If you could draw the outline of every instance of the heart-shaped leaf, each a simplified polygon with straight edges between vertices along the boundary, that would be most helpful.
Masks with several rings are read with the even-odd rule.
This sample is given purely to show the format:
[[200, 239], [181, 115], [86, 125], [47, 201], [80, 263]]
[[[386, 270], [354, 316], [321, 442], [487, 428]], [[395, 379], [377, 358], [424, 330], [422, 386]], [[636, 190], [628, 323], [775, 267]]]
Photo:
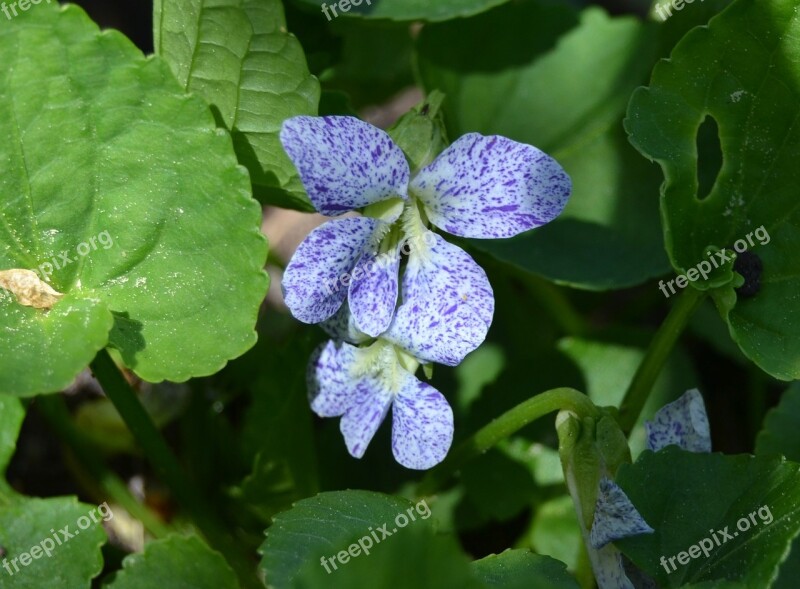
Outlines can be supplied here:
[[260, 208], [251, 196], [246, 172], [237, 163], [228, 134], [216, 128], [211, 112], [199, 98], [187, 97], [161, 59], [146, 59], [126, 38], [115, 32], [100, 32], [80, 8], [42, 4], [5, 24], [0, 41], [0, 134], [9, 139], [0, 146], [0, 197], [4, 205], [0, 233], [0, 270], [37, 270], [62, 297], [50, 310], [21, 305], [17, 296], [3, 289], [0, 301], [0, 392], [22, 395], [56, 391], [66, 386], [106, 344], [117, 349], [124, 363], [147, 381], [182, 380], [215, 372], [255, 343], [254, 323], [268, 283], [263, 267], [268, 247], [260, 232]]
[[[800, 242], [800, 210], [796, 205], [800, 172], [796, 164], [800, 151], [800, 128], [795, 124], [800, 110], [796, 97], [800, 91], [800, 65], [792, 57], [795, 40], [800, 33], [796, 2], [789, 0], [738, 0], [704, 27], [691, 30], [676, 46], [669, 60], [660, 62], [654, 70], [650, 86], [637, 91], [631, 100], [626, 125], [632, 143], [648, 158], [659, 163], [665, 175], [661, 203], [665, 242], [673, 265], [681, 274], [708, 260], [706, 248], [712, 246], [756, 254], [761, 264], [751, 258], [750, 297], [737, 296], [733, 282], [712, 291], [734, 339], [749, 358], [772, 375], [785, 380], [800, 378], [800, 309], [796, 295], [800, 286], [800, 258], [796, 255]], [[709, 195], [702, 197], [699, 179], [707, 179], [715, 168], [697, 157], [699, 128], [708, 118], [717, 124], [722, 164]], [[719, 286], [697, 281], [698, 288]]]

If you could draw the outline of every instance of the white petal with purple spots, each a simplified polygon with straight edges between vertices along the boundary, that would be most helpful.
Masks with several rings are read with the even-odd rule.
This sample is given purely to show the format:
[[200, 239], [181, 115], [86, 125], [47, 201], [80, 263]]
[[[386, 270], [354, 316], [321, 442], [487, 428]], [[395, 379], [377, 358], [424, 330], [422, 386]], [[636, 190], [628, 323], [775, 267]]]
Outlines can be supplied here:
[[485, 273], [465, 251], [447, 242], [436, 234], [427, 231], [423, 241], [432, 245], [412, 248], [402, 282], [402, 302], [389, 329], [384, 336], [424, 362], [434, 362], [452, 366], [458, 365], [466, 355], [475, 349], [484, 341], [493, 317], [494, 299], [492, 290]]
[[284, 148], [297, 169], [310, 200], [319, 212], [325, 215], [334, 216], [394, 197], [406, 198], [410, 171], [404, 155], [385, 132], [356, 118], [339, 116], [321, 117], [298, 116], [285, 121], [280, 136]]
[[395, 397], [393, 405], [392, 446], [394, 456], [398, 463], [410, 469], [422, 470], [430, 468], [442, 461], [447, 454], [452, 443], [454, 426], [452, 409], [443, 395], [433, 387], [421, 381], [406, 371], [401, 370], [398, 384], [400, 388]]
[[373, 252], [365, 253], [354, 268], [349, 287], [349, 306], [357, 329], [375, 338], [385, 332], [391, 323], [397, 303], [399, 286], [398, 276], [400, 261], [399, 251], [392, 250], [378, 254]]
[[340, 429], [344, 437], [349, 453], [356, 458], [361, 458], [375, 433], [385, 418], [392, 401], [392, 392], [381, 379], [374, 376], [363, 376], [353, 383], [353, 393], [352, 402], [340, 421]]
[[282, 281], [285, 302], [294, 317], [306, 323], [318, 323], [331, 317], [341, 306], [349, 290], [342, 280], [342, 276], [348, 276], [363, 252], [372, 247], [376, 232], [383, 224], [380, 220], [364, 217], [355, 217], [332, 220], [314, 229], [300, 245], [287, 266]]
[[604, 476], [600, 481], [600, 485], [590, 537], [592, 548], [599, 549], [614, 541], [627, 537], [654, 532], [639, 513], [622, 489], [615, 483]]
[[329, 341], [315, 350], [310, 359], [307, 376], [308, 394], [311, 407], [316, 414], [322, 417], [336, 417], [344, 414], [354, 399], [352, 380], [350, 373], [350, 368], [355, 360], [357, 349], [349, 344], [339, 342]]
[[411, 184], [411, 192], [425, 203], [427, 216], [433, 224], [454, 235], [475, 238], [506, 238], [545, 224], [557, 217], [565, 207], [571, 191], [571, 179], [555, 160], [537, 148], [499, 136], [486, 137], [474, 132], [461, 137], [416, 176]]
[[593, 551], [590, 555], [593, 570], [598, 589], [637, 589], [627, 575], [625, 569], [622, 555], [612, 544], [597, 551]]
[[677, 400], [661, 408], [655, 415], [652, 421], [645, 422], [647, 448], [656, 451], [670, 445], [676, 445], [685, 450], [692, 452], [711, 452], [711, 442], [709, 424], [702, 396], [696, 388], [688, 391]]

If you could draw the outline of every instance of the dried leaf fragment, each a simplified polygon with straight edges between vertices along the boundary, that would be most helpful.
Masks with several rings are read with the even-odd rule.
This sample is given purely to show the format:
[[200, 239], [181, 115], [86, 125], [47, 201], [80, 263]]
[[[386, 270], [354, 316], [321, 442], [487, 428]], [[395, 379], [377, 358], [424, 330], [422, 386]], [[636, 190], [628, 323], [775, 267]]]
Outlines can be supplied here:
[[0, 287], [13, 293], [21, 305], [33, 307], [39, 309], [51, 309], [64, 295], [55, 290], [48, 284], [40, 279], [34, 271], [20, 269], [0, 271]]

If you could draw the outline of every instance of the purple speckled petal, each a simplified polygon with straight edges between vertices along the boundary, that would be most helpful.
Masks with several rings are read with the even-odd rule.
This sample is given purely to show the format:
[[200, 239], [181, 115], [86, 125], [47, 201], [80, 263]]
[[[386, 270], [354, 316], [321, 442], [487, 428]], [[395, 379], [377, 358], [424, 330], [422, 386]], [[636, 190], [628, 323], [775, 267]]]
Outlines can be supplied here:
[[319, 117], [297, 116], [284, 122], [280, 136], [284, 148], [297, 169], [310, 200], [319, 212], [325, 215], [334, 216], [394, 197], [406, 198], [410, 171], [404, 155], [385, 132], [356, 118], [341, 116]]
[[622, 555], [612, 544], [596, 551], [590, 551], [590, 558], [594, 574], [598, 589], [636, 589], [626, 573]]
[[433, 224], [454, 235], [475, 238], [506, 238], [545, 224], [556, 218], [565, 207], [571, 191], [571, 179], [555, 160], [537, 148], [499, 136], [486, 137], [476, 133], [470, 133], [461, 137], [415, 177], [411, 184], [411, 192], [423, 201], [428, 217]]
[[402, 371], [402, 375], [398, 377], [400, 387], [393, 404], [392, 447], [395, 460], [406, 468], [421, 470], [430, 468], [439, 463], [445, 458], [452, 443], [454, 427], [452, 409], [443, 395], [433, 387], [421, 381], [406, 371]]
[[384, 253], [377, 254], [373, 252], [365, 253], [353, 270], [348, 294], [349, 306], [357, 329], [375, 338], [387, 330], [393, 318], [398, 299], [400, 254], [395, 249]]
[[330, 336], [334, 339], [344, 341], [353, 344], [360, 344], [365, 342], [370, 339], [370, 336], [358, 330], [348, 304], [343, 304], [337, 312], [330, 318], [320, 323], [319, 326]]
[[392, 393], [390, 389], [382, 379], [374, 376], [364, 376], [356, 381], [353, 393], [352, 402], [347, 411], [343, 416], [340, 423], [340, 429], [344, 437], [349, 453], [356, 458], [361, 458], [374, 435], [386, 416], [392, 401]]
[[282, 283], [285, 302], [294, 317], [305, 323], [318, 323], [331, 317], [341, 306], [347, 295], [348, 288], [341, 278], [348, 275], [363, 253], [371, 246], [377, 229], [382, 225], [381, 221], [364, 216], [332, 220], [313, 230], [297, 249], [285, 271]]
[[685, 450], [698, 453], [711, 451], [711, 442], [709, 424], [702, 396], [696, 388], [688, 391], [677, 400], [661, 408], [655, 415], [652, 421], [645, 421], [647, 449], [657, 451], [669, 445], [676, 445]]
[[350, 367], [355, 360], [356, 348], [345, 343], [329, 341], [316, 349], [310, 358], [307, 375], [308, 395], [311, 408], [318, 415], [322, 417], [336, 417], [344, 414], [354, 399], [354, 384], [350, 374]]
[[429, 246], [412, 248], [402, 282], [402, 303], [396, 312], [395, 319], [384, 337], [423, 361], [455, 366], [484, 341], [493, 317], [494, 307], [493, 292], [485, 273], [466, 252], [433, 233], [427, 231], [423, 239]]
[[653, 533], [654, 531], [641, 516], [623, 490], [615, 483], [604, 476], [600, 481], [593, 523], [590, 534], [590, 541], [593, 548], [599, 549], [616, 540], [636, 535]]

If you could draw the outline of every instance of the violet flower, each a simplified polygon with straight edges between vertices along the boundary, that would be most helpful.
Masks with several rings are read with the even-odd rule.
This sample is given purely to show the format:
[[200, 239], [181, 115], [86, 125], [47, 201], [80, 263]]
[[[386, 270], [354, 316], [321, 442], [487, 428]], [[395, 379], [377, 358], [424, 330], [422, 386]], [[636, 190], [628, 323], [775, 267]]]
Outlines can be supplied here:
[[[383, 335], [424, 361], [456, 365], [484, 340], [495, 308], [492, 291], [484, 272], [467, 253], [428, 230], [427, 222], [459, 237], [506, 238], [549, 222], [562, 212], [572, 187], [568, 176], [554, 160], [536, 148], [501, 137], [485, 137], [475, 133], [463, 136], [414, 177], [400, 148], [381, 130], [352, 117], [295, 117], [285, 122], [280, 136], [284, 147], [297, 169], [311, 201], [320, 213], [331, 216], [361, 209], [362, 216], [331, 220], [312, 232], [298, 249], [286, 269], [283, 282], [286, 303], [294, 316], [305, 323], [320, 323], [332, 317], [347, 299], [355, 328], [371, 337]], [[403, 237], [411, 246], [401, 292], [398, 284], [400, 259], [391, 264], [372, 264], [379, 253], [395, 254]], [[399, 294], [402, 301], [393, 322]], [[402, 214], [401, 226], [392, 227]]]
[[[352, 117], [296, 117], [285, 121], [280, 138], [316, 210], [329, 217], [357, 211], [359, 215], [332, 219], [310, 233], [287, 265], [282, 283], [286, 304], [297, 320], [321, 324], [335, 339], [317, 350], [309, 366], [309, 392], [312, 409], [323, 418], [341, 416], [340, 427], [350, 454], [359, 458], [392, 407], [392, 448], [397, 461], [408, 468], [427, 469], [444, 459], [453, 438], [453, 412], [442, 394], [413, 376], [421, 363], [438, 363], [454, 366], [484, 341], [494, 313], [494, 296], [484, 270], [464, 251], [432, 231], [435, 226], [457, 236], [476, 238], [506, 238], [551, 221], [563, 210], [571, 190], [570, 178], [554, 160], [536, 148], [501, 137], [485, 137], [475, 133], [463, 136], [413, 176], [404, 153], [385, 132]], [[408, 256], [401, 278], [401, 252]]]

